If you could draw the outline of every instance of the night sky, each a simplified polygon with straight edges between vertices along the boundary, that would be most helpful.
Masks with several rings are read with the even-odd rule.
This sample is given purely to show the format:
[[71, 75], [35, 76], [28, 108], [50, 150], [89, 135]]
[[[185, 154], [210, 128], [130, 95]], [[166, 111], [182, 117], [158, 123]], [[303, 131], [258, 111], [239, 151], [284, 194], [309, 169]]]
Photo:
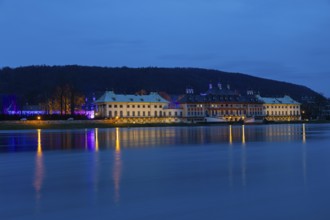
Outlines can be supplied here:
[[0, 67], [8, 66], [13, 67], [29, 65], [63, 65], [70, 64], [108, 66], [146, 67], [150, 66], [167, 67], [197, 67], [244, 73], [256, 76], [301, 84], [305, 85], [329, 97], [330, 93], [330, 0], [0, 0]]

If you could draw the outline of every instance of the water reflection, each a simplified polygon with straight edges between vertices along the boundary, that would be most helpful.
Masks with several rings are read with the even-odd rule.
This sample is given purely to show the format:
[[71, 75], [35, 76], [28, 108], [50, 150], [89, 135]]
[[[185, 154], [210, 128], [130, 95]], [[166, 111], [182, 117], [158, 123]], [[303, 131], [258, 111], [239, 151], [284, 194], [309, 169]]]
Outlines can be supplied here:
[[302, 131], [303, 129], [302, 133], [303, 139], [303, 143], [306, 143], [306, 127], [305, 122], [302, 126]]
[[99, 151], [99, 147], [98, 132], [98, 128], [96, 128], [94, 129], [95, 141], [95, 150], [96, 152]]
[[37, 201], [38, 200], [41, 198], [41, 192], [44, 176], [44, 164], [42, 150], [41, 131], [41, 129], [38, 129], [37, 132], [37, 152], [35, 162], [35, 173], [34, 178], [33, 185], [35, 189]]
[[[272, 125], [235, 125], [188, 127], [167, 127], [145, 128], [120, 128], [120, 140], [122, 145], [128, 148], [150, 147], [168, 145], [166, 146], [180, 145], [220, 143], [228, 143], [231, 145], [238, 143], [247, 144], [253, 142], [275, 142], [300, 141], [306, 144], [307, 138], [307, 125], [303, 124], [276, 124]], [[113, 128], [105, 129], [97, 129], [67, 130], [43, 130], [43, 150], [76, 149], [86, 149], [97, 152], [102, 148], [111, 148], [113, 140], [118, 139], [118, 130]], [[16, 133], [5, 133], [0, 131], [0, 140], [1, 146], [0, 151], [12, 151], [10, 152], [35, 150], [35, 134], [28, 131], [20, 131]]]
[[229, 125], [229, 143], [232, 144], [233, 140], [232, 129], [232, 125]]
[[302, 126], [303, 145], [302, 148], [302, 165], [303, 175], [304, 183], [306, 186], [307, 178], [307, 154], [306, 150], [307, 152], [306, 145], [306, 126], [304, 123]]
[[229, 186], [232, 187], [233, 185], [233, 148], [230, 147], [228, 151], [228, 178]]
[[120, 138], [120, 129], [118, 128], [116, 128], [115, 150], [114, 157], [113, 179], [114, 181], [114, 199], [115, 203], [118, 203], [120, 198], [120, 181], [122, 169], [121, 153]]
[[246, 142], [245, 137], [245, 125], [242, 125], [242, 144], [245, 144], [245, 140]]
[[247, 162], [246, 159], [247, 161], [246, 156], [246, 149], [244, 145], [242, 146], [241, 155], [241, 172], [242, 186], [246, 186], [246, 169], [247, 171], [246, 166]]

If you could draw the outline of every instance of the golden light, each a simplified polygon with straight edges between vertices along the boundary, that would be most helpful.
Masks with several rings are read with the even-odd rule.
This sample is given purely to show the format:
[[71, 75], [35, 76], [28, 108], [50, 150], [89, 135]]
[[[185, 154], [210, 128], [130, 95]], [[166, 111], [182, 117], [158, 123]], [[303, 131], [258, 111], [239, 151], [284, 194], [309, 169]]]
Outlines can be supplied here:
[[34, 187], [36, 192], [36, 196], [38, 200], [41, 198], [41, 190], [43, 182], [44, 176], [44, 168], [42, 150], [41, 133], [41, 129], [37, 129], [38, 138], [37, 141], [38, 141], [37, 146], [37, 152], [35, 164], [35, 174], [33, 184]]
[[37, 119], [40, 120], [41, 120], [41, 116], [37, 116]]
[[229, 142], [231, 145], [233, 141], [232, 130], [232, 125], [230, 125], [229, 128]]
[[122, 169], [121, 153], [120, 148], [120, 129], [118, 128], [116, 128], [116, 132], [115, 147], [115, 152], [114, 157], [115, 155], [114, 162], [113, 177], [114, 181], [114, 185], [115, 195], [114, 197], [115, 203], [118, 203], [120, 198], [120, 181]]
[[94, 135], [95, 133], [95, 151], [98, 152], [99, 151], [99, 147], [98, 134], [98, 128], [95, 128], [94, 132], [95, 130]]
[[120, 132], [119, 128], [116, 128], [116, 140], [115, 151], [118, 152], [120, 151], [120, 134], [119, 136]]
[[37, 155], [40, 156], [42, 155], [42, 150], [41, 135], [41, 129], [37, 129], [38, 137], [38, 142], [37, 151]]
[[246, 141], [245, 138], [245, 125], [242, 125], [242, 142], [244, 145]]

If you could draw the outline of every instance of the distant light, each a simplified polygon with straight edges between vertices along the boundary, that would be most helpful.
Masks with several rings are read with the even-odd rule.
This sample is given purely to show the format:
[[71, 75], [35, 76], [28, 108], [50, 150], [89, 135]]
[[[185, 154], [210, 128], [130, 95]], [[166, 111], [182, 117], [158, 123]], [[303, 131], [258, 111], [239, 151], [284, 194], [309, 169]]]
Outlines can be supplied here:
[[40, 120], [41, 120], [41, 116], [37, 116], [37, 119]]

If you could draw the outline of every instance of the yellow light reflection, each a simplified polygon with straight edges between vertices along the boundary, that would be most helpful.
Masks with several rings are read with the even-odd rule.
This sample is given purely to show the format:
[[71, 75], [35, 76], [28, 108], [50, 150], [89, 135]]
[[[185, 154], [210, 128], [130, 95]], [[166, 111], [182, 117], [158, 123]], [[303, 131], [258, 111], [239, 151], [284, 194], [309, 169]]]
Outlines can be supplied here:
[[306, 143], [306, 130], [305, 123], [303, 123], [303, 133], [302, 131], [303, 135], [302, 134], [303, 137], [303, 143]]
[[114, 166], [113, 171], [114, 189], [114, 194], [115, 192], [114, 199], [115, 203], [118, 203], [120, 198], [120, 180], [122, 169], [121, 153], [120, 142], [120, 129], [118, 128], [116, 128], [116, 138], [115, 143]]
[[37, 129], [38, 137], [37, 153], [38, 156], [42, 156], [42, 152], [41, 137], [41, 129]]
[[35, 174], [33, 184], [36, 193], [36, 197], [38, 201], [41, 197], [41, 190], [44, 177], [44, 166], [42, 150], [41, 133], [41, 129], [38, 129], [37, 132], [38, 136], [37, 143], [37, 151], [35, 163]]
[[231, 145], [233, 141], [232, 130], [232, 125], [229, 125], [229, 142]]
[[245, 125], [242, 125], [242, 144], [245, 144], [246, 143], [245, 136]]
[[95, 152], [98, 152], [99, 151], [99, 147], [98, 134], [98, 128], [95, 128], [95, 133], [94, 131], [95, 139]]
[[119, 152], [120, 150], [120, 134], [119, 136], [120, 132], [119, 128], [116, 128], [116, 146], [115, 144], [116, 149], [115, 147], [116, 152]]

